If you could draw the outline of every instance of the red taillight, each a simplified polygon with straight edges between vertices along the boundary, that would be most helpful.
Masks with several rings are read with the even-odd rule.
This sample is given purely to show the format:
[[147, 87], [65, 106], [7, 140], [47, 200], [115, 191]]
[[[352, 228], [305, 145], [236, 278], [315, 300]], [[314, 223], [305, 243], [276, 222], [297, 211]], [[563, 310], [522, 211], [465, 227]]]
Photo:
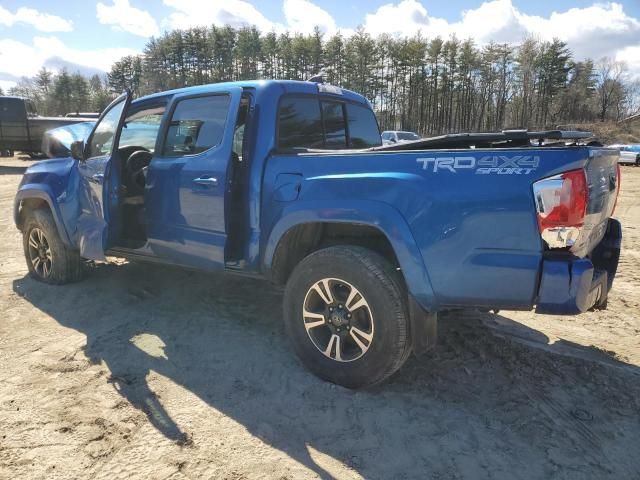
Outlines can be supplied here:
[[583, 168], [566, 172], [534, 183], [534, 191], [539, 229], [542, 237], [547, 243], [550, 248], [559, 248], [570, 247], [576, 243], [585, 219], [588, 199], [588, 190], [586, 174]]

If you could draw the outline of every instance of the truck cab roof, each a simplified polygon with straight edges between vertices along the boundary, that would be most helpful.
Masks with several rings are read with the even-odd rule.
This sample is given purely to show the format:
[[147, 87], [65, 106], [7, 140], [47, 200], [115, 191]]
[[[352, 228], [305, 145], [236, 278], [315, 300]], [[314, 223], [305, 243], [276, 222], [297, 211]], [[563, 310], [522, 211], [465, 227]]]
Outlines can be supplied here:
[[136, 99], [134, 103], [143, 102], [155, 99], [168, 98], [178, 94], [198, 94], [213, 93], [224, 90], [230, 87], [236, 87], [259, 90], [280, 90], [280, 94], [316, 94], [320, 93], [341, 98], [363, 104], [370, 105], [368, 100], [363, 96], [355, 92], [328, 84], [318, 83], [306, 81], [288, 80], [251, 80], [249, 81], [242, 81], [215, 83], [198, 86], [186, 87], [162, 92], [149, 95]]

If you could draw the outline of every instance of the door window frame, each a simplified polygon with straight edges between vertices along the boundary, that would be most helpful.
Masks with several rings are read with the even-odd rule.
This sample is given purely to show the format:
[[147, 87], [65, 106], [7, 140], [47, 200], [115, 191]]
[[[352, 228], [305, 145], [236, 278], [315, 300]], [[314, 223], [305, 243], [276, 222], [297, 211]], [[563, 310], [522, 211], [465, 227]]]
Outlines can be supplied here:
[[[181, 95], [170, 100], [170, 107], [165, 111], [164, 120], [161, 125], [159, 132], [153, 160], [169, 161], [181, 159], [187, 159], [206, 155], [224, 145], [225, 136], [228, 128], [229, 113], [232, 105], [232, 92], [228, 91], [221, 91], [217, 92], [208, 92], [189, 95]], [[166, 143], [167, 137], [173, 116], [177, 107], [182, 101], [208, 97], [213, 97], [215, 96], [225, 96], [229, 98], [229, 102], [224, 121], [225, 123], [219, 143], [210, 147], [202, 152], [197, 153], [172, 156], [164, 156], [164, 150]]]
[[[122, 94], [113, 101], [102, 113], [88, 137], [84, 147], [83, 157], [85, 162], [86, 161], [96, 158], [107, 157], [111, 157], [116, 149], [118, 145], [123, 124], [126, 117], [126, 111], [131, 104], [131, 93], [127, 91]], [[98, 127], [111, 110], [117, 106], [120, 102], [124, 102], [123, 109], [121, 113], [119, 121], [116, 128], [112, 143], [111, 150], [107, 153], [90, 157], [90, 146], [96, 131]]]

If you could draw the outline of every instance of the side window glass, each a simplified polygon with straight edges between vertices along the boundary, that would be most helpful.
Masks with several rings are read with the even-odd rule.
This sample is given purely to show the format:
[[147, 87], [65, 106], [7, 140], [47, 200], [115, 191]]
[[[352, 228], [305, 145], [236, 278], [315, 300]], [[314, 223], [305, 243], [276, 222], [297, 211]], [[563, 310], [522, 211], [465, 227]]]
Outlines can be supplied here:
[[126, 119], [121, 134], [119, 144], [119, 148], [131, 146], [136, 146], [145, 148], [152, 152], [154, 151], [157, 137], [161, 123], [162, 117], [164, 112], [164, 108], [152, 109], [137, 112]]
[[163, 151], [164, 156], [173, 157], [199, 154], [217, 145], [222, 141], [230, 102], [230, 97], [226, 94], [186, 99], [179, 101], [174, 111], [168, 128]]
[[347, 144], [345, 122], [343, 107], [343, 103], [329, 102], [321, 102], [325, 133], [325, 148], [346, 148]]
[[125, 98], [109, 110], [96, 127], [90, 141], [89, 148], [89, 158], [110, 154], [112, 149], [114, 140], [118, 126], [125, 103]]
[[292, 97], [290, 98], [285, 98], [281, 101], [278, 116], [278, 147], [282, 149], [305, 148], [323, 148], [323, 134], [320, 107], [317, 97], [301, 98], [303, 97]]
[[381, 145], [381, 140], [379, 128], [374, 113], [368, 108], [355, 104], [347, 103], [346, 106], [350, 141], [349, 146], [353, 148], [367, 148]]

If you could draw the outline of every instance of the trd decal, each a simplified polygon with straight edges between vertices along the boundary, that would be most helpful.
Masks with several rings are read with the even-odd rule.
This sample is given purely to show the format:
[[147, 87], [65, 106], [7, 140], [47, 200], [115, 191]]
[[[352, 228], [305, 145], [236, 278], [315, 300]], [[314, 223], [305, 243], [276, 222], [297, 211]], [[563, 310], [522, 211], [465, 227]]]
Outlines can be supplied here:
[[427, 170], [436, 173], [443, 171], [447, 172], [456, 173], [463, 171], [474, 170], [475, 174], [522, 175], [526, 175], [532, 172], [539, 166], [540, 156], [522, 155], [508, 157], [510, 156], [485, 156], [477, 160], [475, 157], [466, 156], [454, 157], [437, 157], [417, 158], [416, 162], [421, 164], [423, 170]]

